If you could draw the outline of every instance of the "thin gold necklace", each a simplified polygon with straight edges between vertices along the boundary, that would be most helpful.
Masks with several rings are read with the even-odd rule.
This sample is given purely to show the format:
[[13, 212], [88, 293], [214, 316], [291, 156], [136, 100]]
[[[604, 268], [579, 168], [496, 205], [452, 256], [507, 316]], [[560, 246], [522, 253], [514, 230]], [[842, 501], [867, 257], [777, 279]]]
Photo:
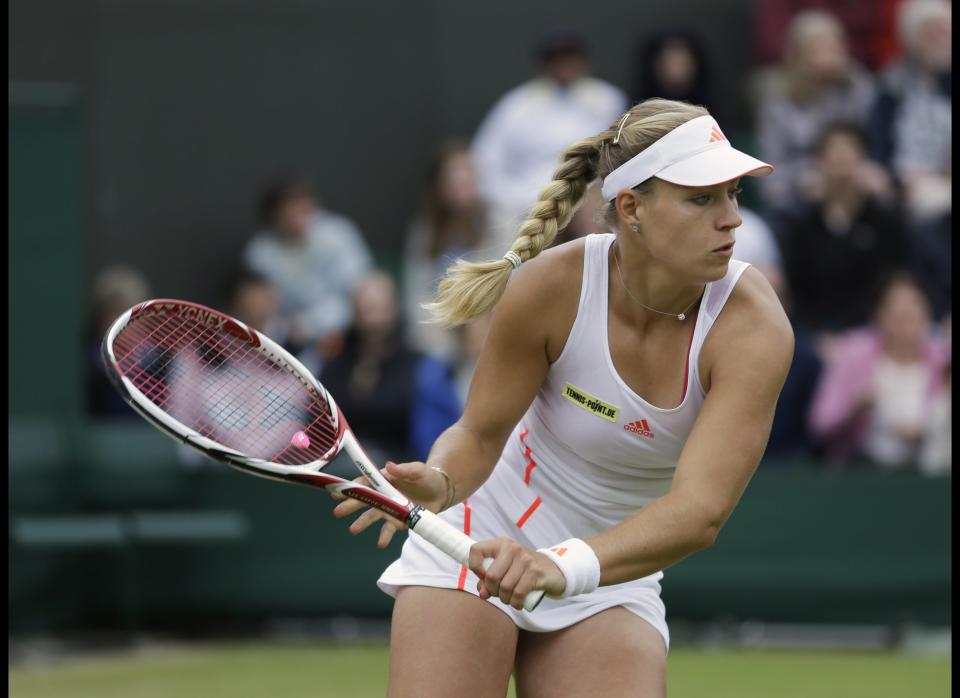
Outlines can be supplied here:
[[703, 291], [699, 294], [689, 306], [679, 313], [664, 312], [650, 307], [644, 304], [631, 293], [625, 283], [620, 266], [618, 256], [615, 249], [614, 254], [615, 263], [621, 283], [626, 293], [631, 299], [642, 307], [650, 311], [663, 315], [676, 317], [680, 321], [686, 320], [686, 313], [690, 311], [702, 296]]

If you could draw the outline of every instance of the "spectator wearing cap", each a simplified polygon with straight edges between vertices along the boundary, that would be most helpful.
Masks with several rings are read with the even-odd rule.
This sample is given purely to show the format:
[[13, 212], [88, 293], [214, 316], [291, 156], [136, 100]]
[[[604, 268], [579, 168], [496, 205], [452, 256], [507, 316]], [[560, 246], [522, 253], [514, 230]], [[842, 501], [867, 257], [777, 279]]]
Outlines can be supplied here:
[[586, 41], [576, 32], [557, 29], [542, 35], [536, 49], [538, 76], [510, 90], [498, 101], [484, 119], [471, 145], [481, 191], [491, 206], [495, 231], [501, 231], [506, 237], [500, 240], [496, 235], [488, 242], [495, 248], [508, 247], [514, 237], [512, 223], [524, 215], [536, 201], [540, 191], [549, 182], [561, 151], [571, 143], [607, 128], [628, 107], [626, 94], [617, 87], [589, 75]]
[[352, 318], [352, 294], [356, 286], [372, 267], [371, 255], [359, 229], [350, 219], [321, 208], [310, 184], [304, 178], [284, 178], [271, 184], [262, 192], [259, 209], [262, 228], [247, 244], [244, 250], [244, 261], [247, 267], [265, 277], [276, 287], [279, 297], [279, 314], [287, 329], [287, 343], [294, 353], [302, 352], [301, 359], [310, 363], [312, 369], [319, 370], [324, 359], [336, 353], [342, 344], [342, 337]]

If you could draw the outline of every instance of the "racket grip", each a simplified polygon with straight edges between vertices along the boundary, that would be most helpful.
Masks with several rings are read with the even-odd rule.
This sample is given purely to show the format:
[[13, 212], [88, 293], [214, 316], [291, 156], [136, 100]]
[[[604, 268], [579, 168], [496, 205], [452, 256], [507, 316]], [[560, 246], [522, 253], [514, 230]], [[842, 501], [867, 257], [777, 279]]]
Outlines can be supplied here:
[[[454, 527], [429, 510], [423, 509], [419, 512], [419, 517], [415, 523], [410, 524], [410, 529], [455, 560], [466, 566], [469, 564], [469, 556], [470, 548], [477, 542]], [[535, 590], [528, 593], [524, 600], [524, 609], [531, 612], [540, 602], [544, 594], [542, 590]], [[490, 557], [483, 561], [483, 568], [487, 570], [493, 561]]]

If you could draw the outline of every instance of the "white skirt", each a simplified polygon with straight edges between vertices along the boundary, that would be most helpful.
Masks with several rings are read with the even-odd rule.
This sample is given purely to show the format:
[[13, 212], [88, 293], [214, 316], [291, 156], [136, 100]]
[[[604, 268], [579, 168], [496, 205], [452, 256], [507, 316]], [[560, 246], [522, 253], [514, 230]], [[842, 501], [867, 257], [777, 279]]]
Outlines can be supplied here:
[[[550, 632], [565, 628], [609, 608], [621, 606], [648, 622], [662, 635], [665, 647], [669, 648], [669, 636], [659, 582], [664, 573], [658, 572], [647, 577], [620, 584], [600, 587], [593, 592], [559, 600], [545, 597], [533, 612], [519, 611], [495, 598], [486, 600], [510, 617], [519, 629], [535, 632]], [[503, 502], [505, 497], [494, 497], [489, 490], [493, 482], [489, 481], [467, 500], [445, 511], [439, 516], [478, 541], [490, 540], [501, 536], [510, 538], [531, 549], [541, 548], [571, 537], [582, 537], [568, 531], [539, 499], [515, 520], [494, 503]], [[387, 567], [377, 582], [380, 589], [394, 598], [401, 587], [414, 585], [459, 590], [478, 596], [477, 585], [479, 580], [473, 572], [457, 563], [415, 534], [408, 534], [399, 558]]]

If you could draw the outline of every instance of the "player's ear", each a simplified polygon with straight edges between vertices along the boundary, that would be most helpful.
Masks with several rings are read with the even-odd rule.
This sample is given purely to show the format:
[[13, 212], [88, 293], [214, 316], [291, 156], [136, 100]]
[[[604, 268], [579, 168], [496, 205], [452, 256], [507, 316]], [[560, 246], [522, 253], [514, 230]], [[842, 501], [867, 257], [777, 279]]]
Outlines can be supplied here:
[[628, 229], [640, 224], [640, 220], [643, 216], [643, 203], [642, 198], [636, 191], [629, 189], [624, 189], [618, 193], [614, 202], [614, 206], [618, 214], [618, 218]]

